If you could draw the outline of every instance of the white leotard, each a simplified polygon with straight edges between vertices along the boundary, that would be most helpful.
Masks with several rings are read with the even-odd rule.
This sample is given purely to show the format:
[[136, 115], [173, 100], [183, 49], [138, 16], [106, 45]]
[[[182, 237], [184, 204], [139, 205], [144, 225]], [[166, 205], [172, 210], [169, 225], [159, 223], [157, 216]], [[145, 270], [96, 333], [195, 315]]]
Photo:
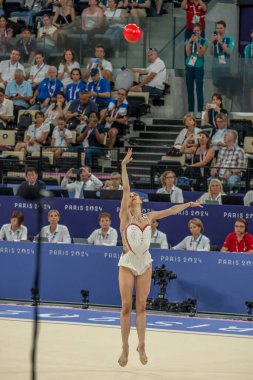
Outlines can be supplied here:
[[135, 223], [131, 219], [131, 221], [125, 230], [121, 231], [122, 235], [123, 248], [123, 252], [119, 261], [118, 265], [126, 267], [130, 269], [136, 277], [137, 276], [143, 274], [150, 266], [153, 260], [152, 259], [149, 250], [151, 238], [151, 229], [150, 222], [146, 214], [143, 214], [142, 217], [147, 223], [144, 227], [141, 227]]

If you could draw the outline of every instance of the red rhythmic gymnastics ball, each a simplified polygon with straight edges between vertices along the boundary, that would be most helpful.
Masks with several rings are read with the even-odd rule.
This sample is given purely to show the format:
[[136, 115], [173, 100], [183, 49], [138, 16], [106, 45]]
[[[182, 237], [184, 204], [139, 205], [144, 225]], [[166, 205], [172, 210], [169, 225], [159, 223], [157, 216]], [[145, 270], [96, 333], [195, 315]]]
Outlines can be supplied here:
[[133, 43], [137, 42], [141, 39], [142, 35], [142, 30], [135, 24], [128, 24], [124, 27], [123, 32], [124, 37], [128, 42]]

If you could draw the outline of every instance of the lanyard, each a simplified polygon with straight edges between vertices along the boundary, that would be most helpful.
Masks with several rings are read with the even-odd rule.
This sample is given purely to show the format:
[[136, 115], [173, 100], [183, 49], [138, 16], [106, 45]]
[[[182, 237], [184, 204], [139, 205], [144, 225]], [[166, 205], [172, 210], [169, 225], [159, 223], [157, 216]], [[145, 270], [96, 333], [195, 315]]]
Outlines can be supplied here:
[[44, 63], [39, 69], [34, 76], [35, 77], [33, 79], [37, 78], [36, 77], [43, 68], [45, 65]]
[[243, 240], [242, 238], [243, 246], [243, 250], [241, 251], [239, 251], [239, 247], [237, 237], [236, 240], [236, 252], [246, 252], [246, 245], [243, 237]]
[[[81, 81], [77, 81], [79, 82], [75, 85], [74, 82], [69, 90], [70, 94], [69, 96], [70, 100], [76, 100], [77, 98], [77, 93], [81, 92], [80, 91], [79, 85]], [[75, 91], [74, 91], [74, 87], [75, 87]], [[74, 93], [73, 95], [73, 90], [74, 92]]]
[[[11, 241], [15, 240], [19, 240], [21, 236], [21, 231], [19, 230], [13, 231], [11, 228], [9, 232]], [[15, 237], [16, 234], [16, 239]]]
[[58, 232], [56, 231], [52, 234], [51, 235], [50, 230], [47, 234], [48, 239], [50, 243], [52, 243], [56, 236]]
[[[216, 45], [217, 55], [220, 55], [220, 43], [217, 41], [216, 40]], [[222, 43], [225, 44], [226, 44], [226, 37], [223, 37], [222, 39]], [[222, 47], [221, 48], [222, 49], [221, 53], [224, 54], [224, 51]]]
[[50, 98], [53, 97], [54, 93], [56, 89], [56, 80], [55, 80], [53, 85], [51, 88], [51, 83], [49, 80], [48, 85], [48, 92], [50, 96]]
[[199, 153], [200, 157], [200, 161], [203, 161], [205, 159], [207, 151], [206, 152], [206, 148], [204, 152], [203, 155], [202, 155], [201, 149], [200, 151], [200, 155]]
[[203, 235], [201, 234], [198, 240], [196, 242], [193, 237], [191, 238], [190, 245], [191, 249], [193, 246], [194, 241], [196, 244], [197, 242], [195, 249], [197, 249], [202, 239]]

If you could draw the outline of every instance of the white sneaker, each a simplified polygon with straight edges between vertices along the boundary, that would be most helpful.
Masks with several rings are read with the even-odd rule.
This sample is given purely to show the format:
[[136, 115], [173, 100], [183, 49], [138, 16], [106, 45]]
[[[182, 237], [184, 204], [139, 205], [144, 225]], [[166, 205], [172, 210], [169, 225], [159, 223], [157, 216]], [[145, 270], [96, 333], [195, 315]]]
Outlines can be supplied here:
[[111, 152], [108, 151], [106, 155], [105, 156], [106, 159], [111, 159]]
[[197, 119], [201, 119], [202, 115], [201, 112], [197, 112], [195, 118]]

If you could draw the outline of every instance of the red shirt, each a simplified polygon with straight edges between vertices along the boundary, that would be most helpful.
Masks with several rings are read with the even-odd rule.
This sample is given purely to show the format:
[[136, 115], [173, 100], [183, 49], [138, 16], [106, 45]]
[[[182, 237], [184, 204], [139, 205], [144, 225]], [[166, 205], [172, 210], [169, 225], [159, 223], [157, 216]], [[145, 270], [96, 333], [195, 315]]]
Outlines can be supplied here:
[[[195, 23], [198, 22], [202, 25], [202, 31], [206, 30], [205, 29], [205, 19], [206, 11], [203, 11], [201, 8], [200, 4], [195, 5], [194, 3], [189, 3], [187, 4], [186, 17], [186, 29], [188, 30], [192, 30], [193, 28]], [[194, 17], [195, 16], [199, 17], [199, 21], [192, 22]]]
[[239, 243], [235, 232], [234, 232], [232, 233], [231, 233], [227, 236], [223, 245], [223, 247], [227, 248], [229, 252], [241, 252], [239, 253], [247, 252], [251, 250], [253, 250], [253, 237], [251, 234], [245, 233], [242, 240]]

